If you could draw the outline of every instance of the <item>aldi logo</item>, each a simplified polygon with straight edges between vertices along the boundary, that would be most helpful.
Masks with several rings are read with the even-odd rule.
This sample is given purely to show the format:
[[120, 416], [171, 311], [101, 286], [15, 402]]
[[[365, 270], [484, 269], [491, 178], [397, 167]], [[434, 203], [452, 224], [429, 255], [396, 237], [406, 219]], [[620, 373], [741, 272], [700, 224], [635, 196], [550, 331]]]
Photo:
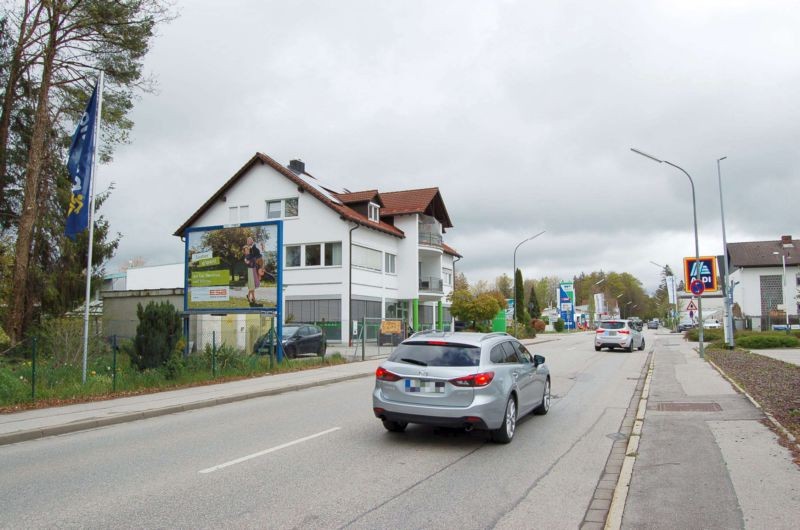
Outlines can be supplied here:
[[685, 292], [691, 292], [690, 285], [693, 279], [699, 278], [702, 282], [706, 291], [718, 291], [717, 276], [717, 258], [714, 256], [702, 256], [697, 259], [693, 257], [684, 257], [684, 278]]

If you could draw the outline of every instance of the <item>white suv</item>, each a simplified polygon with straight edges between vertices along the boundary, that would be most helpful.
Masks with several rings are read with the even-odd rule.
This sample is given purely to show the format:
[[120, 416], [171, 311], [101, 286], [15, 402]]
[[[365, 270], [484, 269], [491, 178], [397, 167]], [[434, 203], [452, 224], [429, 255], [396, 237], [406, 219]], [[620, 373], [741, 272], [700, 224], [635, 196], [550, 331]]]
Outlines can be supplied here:
[[595, 351], [599, 351], [605, 347], [612, 351], [615, 347], [625, 349], [631, 353], [635, 347], [639, 350], [644, 350], [645, 346], [645, 340], [643, 335], [636, 324], [629, 320], [623, 319], [618, 320], [606, 320], [600, 322], [596, 331], [594, 341]]

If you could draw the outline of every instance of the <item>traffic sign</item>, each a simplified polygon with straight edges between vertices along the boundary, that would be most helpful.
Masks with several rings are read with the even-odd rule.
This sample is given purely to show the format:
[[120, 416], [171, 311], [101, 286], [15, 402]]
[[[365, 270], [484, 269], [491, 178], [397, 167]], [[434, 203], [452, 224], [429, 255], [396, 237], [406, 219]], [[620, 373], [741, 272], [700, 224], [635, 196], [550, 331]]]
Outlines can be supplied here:
[[692, 293], [698, 296], [703, 294], [705, 287], [704, 283], [696, 278], [691, 281], [690, 285], [690, 289]]
[[695, 311], [697, 310], [697, 306], [695, 305], [694, 301], [690, 301], [688, 305], [687, 306], [687, 311]]
[[717, 276], [717, 258], [713, 256], [702, 256], [697, 259], [693, 257], [684, 257], [684, 270], [685, 286], [686, 292], [692, 292], [691, 285], [693, 279], [698, 279], [703, 283], [704, 290], [713, 291], [718, 291]]

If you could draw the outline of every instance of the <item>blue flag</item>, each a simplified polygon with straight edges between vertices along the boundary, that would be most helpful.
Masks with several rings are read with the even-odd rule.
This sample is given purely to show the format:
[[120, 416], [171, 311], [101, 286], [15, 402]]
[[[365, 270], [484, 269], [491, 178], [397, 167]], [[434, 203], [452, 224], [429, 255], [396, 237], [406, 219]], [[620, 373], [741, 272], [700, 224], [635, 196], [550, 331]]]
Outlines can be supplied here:
[[97, 114], [98, 106], [98, 89], [96, 85], [86, 109], [74, 133], [69, 151], [69, 156], [67, 167], [72, 183], [72, 192], [67, 217], [65, 234], [74, 240], [77, 235], [88, 227], [91, 202], [90, 191], [96, 140], [95, 135], [95, 123], [98, 118]]

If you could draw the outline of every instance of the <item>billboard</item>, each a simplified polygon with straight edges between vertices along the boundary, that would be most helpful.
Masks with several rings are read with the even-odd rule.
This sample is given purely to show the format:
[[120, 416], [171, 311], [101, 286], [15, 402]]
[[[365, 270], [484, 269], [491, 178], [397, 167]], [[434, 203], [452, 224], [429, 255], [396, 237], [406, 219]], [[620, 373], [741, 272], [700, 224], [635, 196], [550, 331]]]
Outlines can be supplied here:
[[697, 278], [699, 272], [699, 278], [703, 283], [705, 291], [718, 291], [717, 278], [717, 258], [714, 256], [700, 256], [699, 258], [689, 257], [684, 257], [684, 270], [685, 292], [691, 292], [690, 288], [692, 280]]
[[185, 233], [185, 278], [184, 311], [279, 311], [282, 282], [282, 221], [252, 223], [225, 227], [221, 226], [190, 228]]

